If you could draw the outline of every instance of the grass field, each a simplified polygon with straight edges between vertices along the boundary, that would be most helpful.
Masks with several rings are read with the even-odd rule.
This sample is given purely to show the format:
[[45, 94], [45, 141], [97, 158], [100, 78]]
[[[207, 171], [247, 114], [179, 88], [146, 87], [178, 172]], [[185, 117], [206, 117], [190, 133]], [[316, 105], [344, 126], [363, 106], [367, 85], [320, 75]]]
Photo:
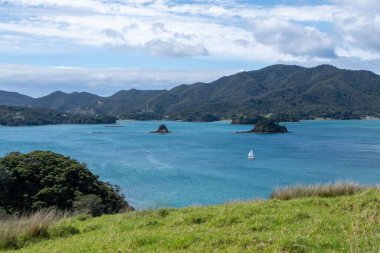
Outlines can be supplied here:
[[225, 204], [220, 206], [192, 207], [180, 209], [164, 209], [149, 211], [140, 211], [114, 215], [109, 215], [93, 218], [83, 215], [63, 219], [49, 227], [47, 232], [41, 235], [25, 241], [19, 249], [2, 249], [7, 252], [87, 252], [269, 252], [380, 252], [380, 189], [368, 189], [350, 196], [325, 198], [319, 197], [298, 198], [284, 201], [275, 199], [263, 201], [241, 202]]

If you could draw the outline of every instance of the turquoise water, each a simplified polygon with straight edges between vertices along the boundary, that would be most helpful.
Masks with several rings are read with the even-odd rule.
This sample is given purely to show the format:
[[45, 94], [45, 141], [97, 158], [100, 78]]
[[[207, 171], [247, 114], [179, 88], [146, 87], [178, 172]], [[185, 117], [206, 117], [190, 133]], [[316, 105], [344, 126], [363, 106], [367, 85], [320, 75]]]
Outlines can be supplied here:
[[[286, 134], [263, 135], [247, 134], [235, 134], [236, 131], [250, 130], [251, 126], [231, 125], [226, 122], [204, 123], [164, 122], [173, 133], [168, 135], [149, 134], [149, 131], [156, 129], [161, 122], [157, 121], [141, 122], [119, 121], [116, 128], [103, 125], [64, 125], [29, 127], [0, 127], [0, 154], [16, 151], [26, 152], [34, 150], [50, 150], [68, 155], [88, 165], [93, 172], [99, 175], [101, 179], [121, 186], [129, 203], [138, 208], [150, 208], [168, 206], [206, 205], [246, 199], [267, 198], [274, 187], [300, 183], [330, 182], [340, 179], [349, 179], [366, 184], [380, 183], [380, 121], [305, 121], [285, 124], [292, 133]], [[247, 153], [252, 147], [257, 159], [253, 161], [247, 160]]]

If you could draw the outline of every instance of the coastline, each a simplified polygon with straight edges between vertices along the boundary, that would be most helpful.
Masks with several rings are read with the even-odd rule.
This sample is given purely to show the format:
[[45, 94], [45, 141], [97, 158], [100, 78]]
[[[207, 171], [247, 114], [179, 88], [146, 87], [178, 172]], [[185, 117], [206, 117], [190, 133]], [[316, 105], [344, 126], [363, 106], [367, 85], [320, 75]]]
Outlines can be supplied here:
[[[0, 127], [36, 127], [40, 126], [59, 125], [61, 126], [66, 125], [109, 125], [106, 127], [120, 127], [116, 125], [119, 122], [177, 122], [182, 123], [180, 122], [187, 123], [228, 123], [232, 125], [255, 125], [253, 124], [243, 124], [245, 123], [237, 124], [236, 123], [232, 124], [232, 119], [227, 119], [215, 121], [195, 121], [173, 120], [169, 119], [153, 120], [145, 120], [125, 119], [119, 119], [114, 123], [65, 123], [53, 124], [49, 124], [27, 125], [29, 124], [21, 125], [0, 125]], [[297, 122], [310, 121], [376, 121], [380, 120], [380, 118], [376, 117], [364, 117], [366, 118], [354, 119], [343, 119], [323, 118], [305, 119], [301, 119]], [[279, 123], [293, 123], [298, 121], [282, 121]]]

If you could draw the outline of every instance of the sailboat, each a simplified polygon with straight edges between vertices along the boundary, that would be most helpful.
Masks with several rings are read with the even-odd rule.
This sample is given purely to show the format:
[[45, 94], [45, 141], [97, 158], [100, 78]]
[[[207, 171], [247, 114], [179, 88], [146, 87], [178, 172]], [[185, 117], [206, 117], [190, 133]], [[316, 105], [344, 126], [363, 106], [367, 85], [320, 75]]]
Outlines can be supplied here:
[[251, 149], [248, 154], [248, 159], [250, 160], [254, 160], [255, 159], [254, 154], [252, 150], [253, 149]]

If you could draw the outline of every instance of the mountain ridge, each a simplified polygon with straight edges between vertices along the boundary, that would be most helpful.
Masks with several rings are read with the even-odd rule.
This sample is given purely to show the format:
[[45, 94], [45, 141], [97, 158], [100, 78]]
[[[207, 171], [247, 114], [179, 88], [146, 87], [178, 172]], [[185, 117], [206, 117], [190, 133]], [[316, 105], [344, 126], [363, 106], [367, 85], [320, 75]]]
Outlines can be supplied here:
[[0, 90], [0, 97], [1, 105], [12, 106], [25, 106], [33, 100], [33, 98], [29, 96], [18, 93], [17, 92], [5, 91]]
[[[230, 118], [238, 114], [249, 115], [286, 114], [298, 119], [309, 119], [318, 117], [333, 118], [362, 118], [368, 115], [375, 116], [380, 116], [380, 76], [370, 71], [341, 69], [325, 64], [310, 68], [294, 65], [277, 64], [256, 70], [240, 72], [229, 76], [222, 77], [212, 82], [206, 83], [183, 84], [167, 90], [142, 90], [132, 89], [119, 91], [108, 97], [103, 97], [85, 92], [66, 93], [62, 92], [55, 92], [43, 97], [32, 99], [27, 105], [31, 107], [40, 107], [78, 113], [98, 113], [107, 114], [121, 118], [144, 119], [160, 119], [164, 118], [191, 121], [209, 121]], [[0, 104], [4, 103], [0, 95]]]

